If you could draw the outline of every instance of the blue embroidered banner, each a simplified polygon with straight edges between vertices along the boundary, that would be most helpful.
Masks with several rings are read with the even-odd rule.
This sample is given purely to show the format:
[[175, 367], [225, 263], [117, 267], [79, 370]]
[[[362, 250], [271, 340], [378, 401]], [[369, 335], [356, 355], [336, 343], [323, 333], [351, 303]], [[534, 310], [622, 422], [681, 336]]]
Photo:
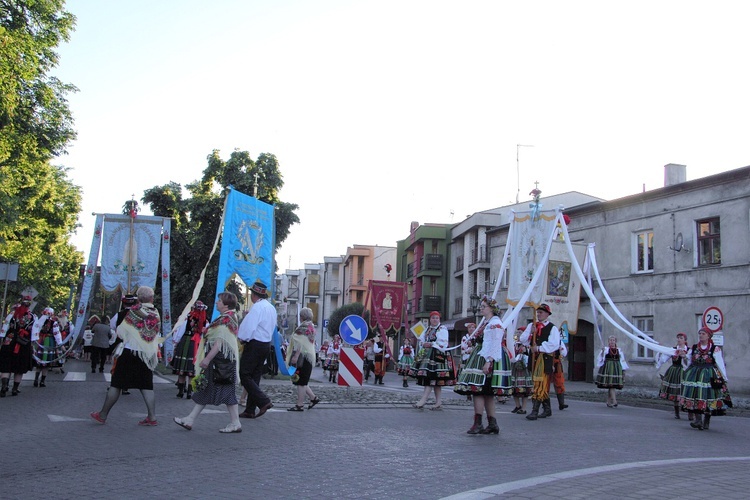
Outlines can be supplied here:
[[[216, 299], [236, 273], [248, 287], [252, 286], [256, 279], [260, 279], [268, 288], [271, 298], [273, 289], [273, 256], [275, 241], [274, 207], [231, 188], [227, 197], [218, 271]], [[214, 309], [212, 320], [219, 316], [218, 310]]]

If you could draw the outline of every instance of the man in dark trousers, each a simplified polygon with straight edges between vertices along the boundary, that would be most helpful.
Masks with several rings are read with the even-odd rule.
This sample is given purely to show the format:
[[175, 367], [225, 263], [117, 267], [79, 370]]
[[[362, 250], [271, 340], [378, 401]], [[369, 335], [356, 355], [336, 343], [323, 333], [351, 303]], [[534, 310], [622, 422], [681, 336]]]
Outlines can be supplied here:
[[251, 288], [251, 301], [253, 305], [241, 323], [238, 332], [238, 339], [242, 342], [243, 350], [240, 361], [240, 382], [248, 394], [246, 410], [238, 416], [242, 418], [258, 418], [267, 412], [273, 405], [269, 397], [260, 389], [259, 384], [263, 373], [264, 363], [269, 351], [276, 322], [276, 308], [268, 301], [267, 286], [258, 279]]

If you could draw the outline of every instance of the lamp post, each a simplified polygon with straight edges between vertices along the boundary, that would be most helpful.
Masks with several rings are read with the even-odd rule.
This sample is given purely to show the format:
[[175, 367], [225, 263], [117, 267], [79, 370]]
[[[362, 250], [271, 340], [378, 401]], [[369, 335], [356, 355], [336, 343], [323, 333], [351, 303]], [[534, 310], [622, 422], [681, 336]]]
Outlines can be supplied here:
[[477, 319], [477, 313], [479, 310], [480, 297], [476, 294], [472, 294], [470, 297], [470, 308], [474, 316], [475, 322]]

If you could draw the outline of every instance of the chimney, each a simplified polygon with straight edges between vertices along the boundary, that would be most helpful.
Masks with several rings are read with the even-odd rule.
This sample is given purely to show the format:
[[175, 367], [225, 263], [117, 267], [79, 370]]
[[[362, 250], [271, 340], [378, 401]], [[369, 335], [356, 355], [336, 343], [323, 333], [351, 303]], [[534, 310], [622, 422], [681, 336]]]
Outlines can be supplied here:
[[684, 165], [670, 163], [664, 166], [664, 187], [678, 184], [686, 181], [686, 166]]
[[417, 221], [412, 221], [410, 225], [410, 233], [414, 233], [418, 228], [419, 226], [419, 222]]

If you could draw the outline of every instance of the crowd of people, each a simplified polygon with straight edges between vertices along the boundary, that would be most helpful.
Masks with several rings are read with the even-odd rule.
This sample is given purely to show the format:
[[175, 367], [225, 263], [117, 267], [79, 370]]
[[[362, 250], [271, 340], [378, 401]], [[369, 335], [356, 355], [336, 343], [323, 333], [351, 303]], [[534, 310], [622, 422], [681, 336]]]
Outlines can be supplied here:
[[[89, 414], [98, 423], [105, 424], [120, 395], [131, 389], [140, 391], [148, 414], [138, 425], [157, 426], [153, 374], [159, 361], [160, 345], [169, 340], [175, 346], [168, 362], [177, 378], [177, 398], [193, 399], [193, 409], [186, 417], [174, 417], [174, 423], [190, 431], [206, 405], [225, 405], [231, 420], [220, 433], [241, 433], [241, 418], [259, 418], [275, 405], [260, 386], [276, 325], [276, 311], [268, 299], [267, 287], [258, 279], [249, 290], [253, 306], [243, 319], [238, 311], [237, 297], [228, 291], [219, 294], [215, 306], [220, 316], [212, 322], [207, 321], [207, 306], [198, 300], [193, 304], [187, 318], [167, 340], [160, 335], [161, 318], [154, 304], [154, 290], [144, 286], [123, 298], [121, 310], [112, 318], [93, 315], [89, 320], [91, 373], [103, 373], [106, 359], [113, 357], [111, 381], [100, 409]], [[421, 397], [412, 407], [423, 410], [433, 394], [435, 402], [428, 408], [434, 411], [442, 410], [443, 387], [452, 387], [454, 392], [465, 396], [473, 402], [473, 423], [466, 432], [471, 435], [500, 434], [495, 403], [511, 396], [516, 404], [510, 414], [524, 415], [530, 421], [551, 417], [550, 387], [554, 385], [559, 411], [567, 409], [562, 361], [568, 353], [559, 328], [549, 320], [553, 310], [545, 303], [535, 308], [535, 317], [526, 327], [517, 329], [510, 344], [496, 300], [484, 295], [480, 303], [481, 323], [467, 325], [468, 332], [458, 346], [450, 347], [447, 330], [438, 311], [430, 312], [428, 327], [416, 338], [405, 338], [394, 367], [406, 389], [410, 378], [423, 388]], [[723, 415], [733, 405], [727, 387], [728, 380], [721, 347], [713, 343], [710, 329], [700, 328], [698, 342], [690, 347], [686, 333], [678, 333], [673, 354], [656, 356], [656, 369], [669, 362], [658, 396], [673, 403], [675, 420], [686, 411], [691, 427], [708, 431], [711, 417]], [[62, 367], [66, 352], [63, 347], [72, 330], [65, 311], [57, 315], [51, 307], [44, 308], [39, 318], [30, 311], [31, 297], [24, 296], [3, 321], [0, 354], [0, 398], [19, 395], [23, 374], [35, 370], [34, 387], [45, 387], [49, 368]], [[343, 340], [337, 334], [317, 350], [312, 309], [304, 308], [299, 313], [300, 323], [282, 349], [287, 366], [295, 370], [291, 380], [296, 389], [296, 403], [287, 411], [300, 412], [314, 408], [321, 401], [309, 385], [313, 369], [319, 361], [330, 382], [336, 382]], [[628, 364], [613, 335], [597, 355], [596, 387], [607, 390], [606, 406], [617, 409], [617, 391], [622, 389]], [[388, 344], [378, 332], [363, 344], [364, 381], [373, 375], [375, 384], [382, 385], [388, 363], [392, 361]], [[460, 363], [455, 367], [452, 350], [460, 347]], [[242, 386], [242, 398], [237, 398], [236, 385]], [[527, 399], [532, 401], [531, 411], [527, 414]]]

